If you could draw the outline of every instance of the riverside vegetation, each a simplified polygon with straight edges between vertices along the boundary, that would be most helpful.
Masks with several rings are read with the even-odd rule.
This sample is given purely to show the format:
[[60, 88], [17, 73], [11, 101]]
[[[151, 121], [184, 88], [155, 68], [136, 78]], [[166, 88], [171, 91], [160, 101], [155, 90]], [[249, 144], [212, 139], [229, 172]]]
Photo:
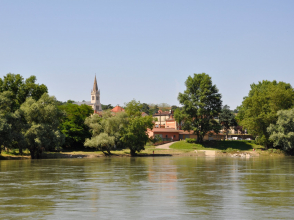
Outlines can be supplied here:
[[[187, 88], [183, 93], [179, 93], [178, 99], [182, 107], [172, 106], [175, 111], [175, 117], [178, 123], [182, 125], [182, 129], [192, 131], [198, 138], [192, 142], [188, 140], [175, 143], [167, 150], [158, 149], [151, 145], [156, 142], [156, 138], [149, 138], [146, 131], [153, 128], [153, 122], [152, 114], [158, 110], [158, 105], [153, 106], [151, 110], [148, 105], [135, 100], [125, 104], [125, 112], [118, 114], [113, 114], [106, 110], [100, 115], [93, 115], [93, 111], [90, 106], [85, 105], [77, 106], [70, 100], [64, 103], [59, 101], [53, 96], [49, 96], [47, 87], [43, 84], [37, 84], [35, 75], [25, 79], [20, 75], [9, 73], [2, 80], [0, 77], [0, 143], [2, 158], [17, 156], [31, 157], [33, 159], [61, 155], [129, 155], [133, 156], [140, 155], [159, 154], [163, 152], [170, 155], [191, 152], [196, 149], [212, 149], [224, 152], [244, 151], [255, 149], [260, 152], [277, 153], [284, 152], [288, 154], [294, 154], [294, 91], [291, 85], [283, 82], [269, 81], [264, 81], [251, 85], [251, 89], [237, 110], [237, 117], [226, 105], [222, 106], [221, 96], [216, 86], [212, 84], [211, 77], [205, 73], [189, 76], [185, 83]], [[229, 127], [240, 125], [256, 138], [254, 142], [238, 141], [213, 141], [209, 142], [203, 141], [204, 135], [210, 132], [218, 133], [222, 128], [227, 134]], [[149, 112], [149, 116], [142, 117], [142, 111]]]

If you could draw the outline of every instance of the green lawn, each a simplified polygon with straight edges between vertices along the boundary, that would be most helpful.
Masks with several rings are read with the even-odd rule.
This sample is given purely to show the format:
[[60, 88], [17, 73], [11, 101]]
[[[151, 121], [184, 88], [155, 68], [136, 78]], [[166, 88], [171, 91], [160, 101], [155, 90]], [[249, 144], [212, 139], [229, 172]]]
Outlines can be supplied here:
[[253, 141], [206, 141], [202, 144], [188, 143], [185, 141], [180, 141], [171, 145], [170, 148], [174, 149], [185, 150], [201, 150], [205, 149], [214, 150], [223, 150], [230, 149], [242, 151], [248, 151], [253, 149], [261, 149], [265, 148], [263, 146], [254, 144]]

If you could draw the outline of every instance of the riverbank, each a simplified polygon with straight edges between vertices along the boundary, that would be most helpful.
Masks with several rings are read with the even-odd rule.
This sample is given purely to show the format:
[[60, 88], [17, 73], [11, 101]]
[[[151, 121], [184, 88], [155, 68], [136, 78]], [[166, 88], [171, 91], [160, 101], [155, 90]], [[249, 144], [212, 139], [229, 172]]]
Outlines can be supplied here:
[[[284, 152], [280, 150], [274, 149], [265, 150], [263, 146], [254, 144], [254, 142], [250, 141], [207, 141], [202, 144], [188, 143], [185, 141], [179, 141], [173, 143], [157, 146], [146, 145], [144, 150], [137, 154], [138, 157], [165, 156], [203, 156], [207, 155], [220, 156], [232, 156], [236, 157], [248, 154], [251, 156], [285, 156]], [[130, 149], [125, 149], [113, 150], [111, 155], [106, 155], [100, 151], [88, 150], [83, 151], [75, 151], [47, 152], [43, 153], [43, 159], [66, 158], [82, 158], [109, 157], [130, 157]], [[7, 152], [2, 151], [0, 158], [0, 160], [7, 160], [30, 159], [30, 155], [28, 150], [25, 150], [23, 155], [19, 155], [18, 149], [13, 151]]]

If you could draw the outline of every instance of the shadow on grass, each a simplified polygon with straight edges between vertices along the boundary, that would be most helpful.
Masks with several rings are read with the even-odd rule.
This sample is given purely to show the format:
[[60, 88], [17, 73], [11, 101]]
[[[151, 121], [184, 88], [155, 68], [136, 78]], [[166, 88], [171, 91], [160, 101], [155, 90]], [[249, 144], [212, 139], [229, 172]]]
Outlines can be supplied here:
[[262, 146], [253, 144], [251, 141], [205, 141], [203, 144], [204, 147], [207, 148], [214, 148], [220, 150], [225, 150], [229, 148], [245, 151], [252, 150], [253, 148], [258, 149], [263, 148]]

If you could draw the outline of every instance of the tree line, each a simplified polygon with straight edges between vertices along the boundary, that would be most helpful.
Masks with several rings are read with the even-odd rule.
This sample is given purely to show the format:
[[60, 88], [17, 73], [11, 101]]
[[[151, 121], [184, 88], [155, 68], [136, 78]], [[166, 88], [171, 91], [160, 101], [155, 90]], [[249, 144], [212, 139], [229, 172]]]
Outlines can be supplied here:
[[10, 149], [19, 149], [20, 155], [24, 149], [28, 149], [32, 159], [36, 159], [41, 158], [44, 151], [57, 151], [62, 148], [74, 148], [93, 147], [106, 152], [110, 154], [110, 150], [116, 147], [129, 148], [132, 156], [142, 150], [149, 138], [146, 132], [148, 128], [152, 129], [153, 123], [152, 116], [142, 117], [141, 112], [142, 104], [134, 100], [126, 104], [126, 111], [118, 114], [114, 114], [109, 111], [105, 111], [100, 115], [93, 115], [93, 109], [89, 106], [85, 105], [74, 105], [72, 99], [64, 103], [59, 101], [53, 96], [49, 96], [47, 87], [43, 84], [40, 85], [36, 83], [36, 77], [32, 76], [27, 79], [18, 74], [9, 73], [0, 80], [0, 153], [3, 148]]
[[[207, 133], [212, 132], [219, 133], [220, 129], [224, 129], [227, 133], [228, 129], [232, 126], [240, 125], [256, 138], [255, 140], [257, 144], [263, 145], [267, 148], [275, 147], [280, 148], [292, 153], [294, 146], [294, 89], [289, 83], [265, 80], [261, 82], [251, 84], [251, 88], [249, 92], [248, 96], [244, 97], [240, 106], [232, 112], [227, 105], [223, 106], [220, 94], [216, 86], [212, 84], [211, 77], [205, 73], [190, 75], [185, 83], [186, 89], [183, 93], [179, 93], [178, 99], [183, 108], [175, 110], [175, 116], [176, 120], [183, 125], [182, 128], [193, 132], [197, 137], [197, 142], [203, 142], [203, 138]], [[214, 119], [219, 118], [218, 122]], [[234, 113], [238, 115], [235, 117]]]
[[[206, 134], [212, 132], [218, 133], [222, 128], [227, 135], [231, 126], [241, 125], [250, 134], [256, 137], [255, 141], [267, 147], [279, 147], [290, 152], [293, 150], [294, 138], [294, 91], [291, 85], [285, 82], [265, 81], [252, 84], [248, 96], [244, 97], [243, 102], [233, 112], [227, 105], [223, 105], [221, 95], [208, 74], [202, 73], [189, 76], [185, 82], [186, 90], [177, 96], [181, 107], [164, 104], [159, 105], [152, 105], [133, 100], [124, 106], [125, 112], [114, 114], [109, 111], [114, 107], [110, 105], [103, 105], [104, 110], [101, 115], [93, 115], [92, 107], [85, 105], [75, 105], [72, 100], [63, 103], [48, 95], [48, 88], [43, 84], [37, 84], [35, 75], [25, 79], [21, 75], [9, 73], [0, 80], [0, 147], [8, 149], [18, 149], [21, 154], [24, 148], [29, 150], [32, 158], [41, 158], [43, 151], [55, 151], [62, 148], [81, 149], [85, 147], [95, 148], [109, 154], [113, 148], [129, 148], [132, 155], [142, 150], [149, 139], [146, 131], [153, 128], [152, 115], [160, 109], [172, 109], [176, 119], [183, 129], [191, 131], [197, 136], [197, 142], [201, 143]], [[142, 117], [141, 112], [149, 113], [149, 116]]]

